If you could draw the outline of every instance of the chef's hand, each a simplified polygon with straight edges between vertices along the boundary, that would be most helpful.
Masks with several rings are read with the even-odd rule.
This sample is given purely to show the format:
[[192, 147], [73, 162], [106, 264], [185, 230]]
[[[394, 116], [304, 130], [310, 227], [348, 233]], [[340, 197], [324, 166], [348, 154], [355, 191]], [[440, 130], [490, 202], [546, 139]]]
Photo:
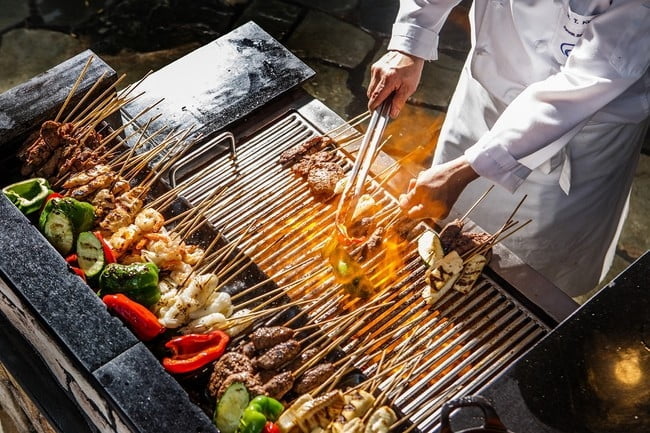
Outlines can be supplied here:
[[463, 190], [470, 182], [479, 177], [464, 157], [462, 156], [444, 164], [435, 165], [428, 169], [421, 171], [416, 179], [411, 179], [406, 195], [402, 194], [399, 199], [400, 206], [410, 218], [415, 219], [433, 218], [437, 220], [445, 218]]
[[389, 51], [375, 63], [371, 66], [371, 73], [370, 82], [367, 93], [369, 100], [368, 107], [370, 111], [374, 110], [388, 97], [393, 94], [391, 105], [390, 114], [391, 118], [396, 118], [404, 106], [407, 100], [415, 91], [419, 83], [424, 63], [423, 59], [410, 55], [396, 51]]

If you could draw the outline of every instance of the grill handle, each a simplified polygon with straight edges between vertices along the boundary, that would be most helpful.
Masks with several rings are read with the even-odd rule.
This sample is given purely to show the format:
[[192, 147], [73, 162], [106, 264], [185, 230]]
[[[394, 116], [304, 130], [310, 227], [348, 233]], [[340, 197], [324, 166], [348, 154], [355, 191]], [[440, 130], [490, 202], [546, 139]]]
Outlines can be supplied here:
[[169, 174], [169, 178], [172, 189], [177, 186], [177, 175], [180, 170], [194, 161], [205, 153], [211, 150], [223, 142], [228, 140], [231, 153], [231, 157], [233, 160], [237, 158], [235, 137], [231, 132], [226, 131], [213, 138], [209, 142], [179, 159], [171, 168]]
[[[452, 400], [444, 404], [441, 410], [441, 428], [440, 433], [510, 433], [503, 424], [488, 399], [479, 395], [467, 396]], [[463, 407], [477, 407], [482, 410], [484, 417], [484, 421], [483, 426], [455, 432], [451, 429], [450, 416], [453, 411]]]

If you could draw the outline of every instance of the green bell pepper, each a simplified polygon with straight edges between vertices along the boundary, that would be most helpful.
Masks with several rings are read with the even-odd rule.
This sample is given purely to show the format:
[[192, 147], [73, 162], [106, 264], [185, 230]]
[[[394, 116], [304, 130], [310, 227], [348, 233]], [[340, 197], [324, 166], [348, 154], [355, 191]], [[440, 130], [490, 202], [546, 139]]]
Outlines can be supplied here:
[[1, 190], [9, 200], [25, 215], [29, 215], [38, 211], [52, 191], [47, 180], [43, 178], [32, 178], [5, 187]]
[[239, 423], [238, 433], [261, 433], [267, 421], [267, 420], [264, 414], [260, 412], [253, 409], [246, 408], [243, 412], [241, 417]]
[[158, 286], [159, 278], [159, 268], [153, 263], [148, 262], [146, 263], [136, 263], [125, 265], [114, 263], [108, 264], [100, 274], [99, 281], [100, 295], [122, 293], [131, 299], [145, 306], [149, 307], [154, 304], [160, 299], [161, 293]]
[[281, 402], [271, 397], [261, 395], [252, 399], [248, 405], [246, 409], [251, 409], [261, 413], [269, 420], [273, 421], [277, 420], [280, 415], [284, 409], [284, 407]]

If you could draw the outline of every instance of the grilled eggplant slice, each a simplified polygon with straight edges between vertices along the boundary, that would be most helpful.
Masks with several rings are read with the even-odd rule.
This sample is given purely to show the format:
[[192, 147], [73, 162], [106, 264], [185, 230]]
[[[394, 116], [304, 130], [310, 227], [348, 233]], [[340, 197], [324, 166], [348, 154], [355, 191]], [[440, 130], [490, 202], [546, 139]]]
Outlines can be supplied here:
[[429, 268], [425, 275], [425, 279], [427, 286], [423, 291], [422, 295], [426, 302], [431, 305], [443, 296], [454, 284], [461, 274], [463, 267], [463, 261], [456, 251], [452, 251], [436, 262], [434, 267]]
[[487, 262], [487, 257], [477, 254], [465, 261], [462, 272], [454, 285], [454, 289], [464, 294], [469, 292], [475, 284], [482, 272]]

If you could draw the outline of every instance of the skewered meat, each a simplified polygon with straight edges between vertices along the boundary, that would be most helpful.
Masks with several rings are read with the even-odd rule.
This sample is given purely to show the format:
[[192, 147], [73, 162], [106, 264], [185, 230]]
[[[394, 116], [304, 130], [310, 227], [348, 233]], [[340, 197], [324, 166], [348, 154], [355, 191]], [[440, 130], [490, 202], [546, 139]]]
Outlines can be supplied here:
[[464, 223], [457, 219], [447, 224], [441, 231], [439, 235], [442, 246], [445, 252], [456, 251], [459, 255], [463, 256], [464, 254], [489, 240], [490, 235], [486, 233], [472, 232], [463, 232]]
[[374, 230], [374, 226], [375, 222], [373, 217], [364, 217], [354, 221], [348, 228], [348, 235], [352, 237], [359, 238], [364, 238]]
[[301, 350], [300, 343], [297, 341], [292, 339], [274, 346], [268, 349], [261, 355], [255, 359], [255, 365], [261, 369], [272, 370], [277, 369], [297, 357]]
[[63, 185], [64, 190], [64, 195], [70, 196], [78, 200], [82, 200], [103, 189], [109, 188], [111, 184], [115, 181], [116, 174], [111, 170], [109, 166], [103, 165], [98, 165], [90, 169], [79, 172], [69, 178]]
[[295, 371], [304, 365], [308, 361], [318, 354], [321, 350], [317, 347], [312, 347], [303, 351], [287, 366], [287, 370]]
[[279, 163], [284, 166], [290, 165], [306, 155], [321, 149], [334, 142], [332, 139], [326, 136], [314, 136], [294, 147], [282, 153], [279, 159]]
[[443, 247], [444, 251], [452, 251], [453, 249], [454, 240], [461, 234], [464, 226], [463, 222], [457, 219], [450, 222], [440, 231], [439, 236], [441, 243]]
[[34, 174], [41, 177], [52, 179], [52, 177], [59, 167], [64, 152], [63, 148], [59, 147], [54, 150], [51, 155], [39, 168], [34, 171]]
[[93, 150], [101, 145], [102, 136], [93, 130], [78, 129], [75, 124], [69, 123], [62, 124], [55, 121], [47, 121], [42, 124], [37, 137], [31, 137], [19, 151], [17, 155], [22, 162], [21, 173], [26, 176], [31, 174], [47, 178], [53, 182], [69, 172], [76, 172], [92, 165], [87, 163], [91, 159], [95, 164], [98, 157], [93, 154]]
[[264, 393], [263, 387], [258, 375], [248, 372], [240, 372], [238, 373], [234, 373], [227, 376], [219, 388], [215, 396], [219, 400], [228, 387], [234, 383], [243, 383], [251, 395], [260, 395]]
[[26, 176], [33, 172], [50, 158], [55, 149], [59, 148], [64, 142], [59, 130], [63, 126], [59, 122], [51, 121], [46, 121], [41, 126], [38, 137], [33, 141], [31, 139], [21, 148], [17, 154], [18, 158], [24, 163], [21, 169], [21, 174]]
[[375, 229], [364, 245], [367, 249], [370, 254], [374, 252], [382, 245], [383, 238], [385, 231], [384, 227], [380, 226]]
[[225, 380], [229, 375], [237, 373], [247, 373], [254, 374], [254, 370], [251, 359], [237, 352], [228, 352], [223, 354], [215, 364], [208, 384], [208, 390], [211, 396], [215, 396]]
[[143, 235], [148, 241], [143, 248], [141, 254], [145, 259], [154, 263], [161, 269], [175, 271], [182, 270], [186, 264], [192, 265], [197, 263], [205, 252], [198, 246], [185, 244], [180, 236], [176, 233], [169, 233], [163, 229], [158, 233], [151, 233]]
[[337, 163], [331, 162], [323, 162], [315, 165], [308, 173], [307, 180], [310, 190], [315, 199], [322, 202], [326, 201], [334, 197], [336, 184], [345, 174], [342, 168]]
[[291, 167], [292, 172], [301, 177], [306, 178], [310, 170], [312, 169], [320, 163], [324, 162], [333, 161], [335, 157], [335, 153], [330, 151], [320, 151], [313, 154], [307, 155], [302, 158], [295, 163]]
[[294, 391], [299, 394], [303, 394], [311, 391], [323, 383], [335, 373], [335, 369], [332, 363], [321, 363], [309, 369], [301, 376], [297, 379], [294, 385]]
[[254, 344], [250, 341], [248, 341], [243, 344], [240, 344], [237, 349], [238, 351], [249, 358], [254, 358], [256, 355], [256, 350]]
[[402, 240], [407, 240], [415, 236], [414, 229], [417, 225], [419, 221], [406, 217], [401, 217], [394, 223], [394, 230]]
[[144, 193], [144, 187], [140, 186], [137, 186], [116, 197], [115, 202], [115, 208], [111, 210], [99, 224], [101, 228], [105, 231], [112, 233], [116, 232], [121, 227], [127, 226], [133, 222], [137, 213], [142, 209], [143, 201], [138, 197]]
[[272, 397], [277, 399], [281, 399], [285, 394], [291, 390], [294, 384], [294, 379], [293, 375], [290, 371], [286, 371], [272, 376], [269, 380], [264, 383], [263, 388], [264, 394]]
[[275, 326], [273, 327], [262, 327], [255, 330], [250, 336], [250, 338], [256, 350], [265, 350], [294, 337], [294, 330], [291, 328], [280, 326]]

